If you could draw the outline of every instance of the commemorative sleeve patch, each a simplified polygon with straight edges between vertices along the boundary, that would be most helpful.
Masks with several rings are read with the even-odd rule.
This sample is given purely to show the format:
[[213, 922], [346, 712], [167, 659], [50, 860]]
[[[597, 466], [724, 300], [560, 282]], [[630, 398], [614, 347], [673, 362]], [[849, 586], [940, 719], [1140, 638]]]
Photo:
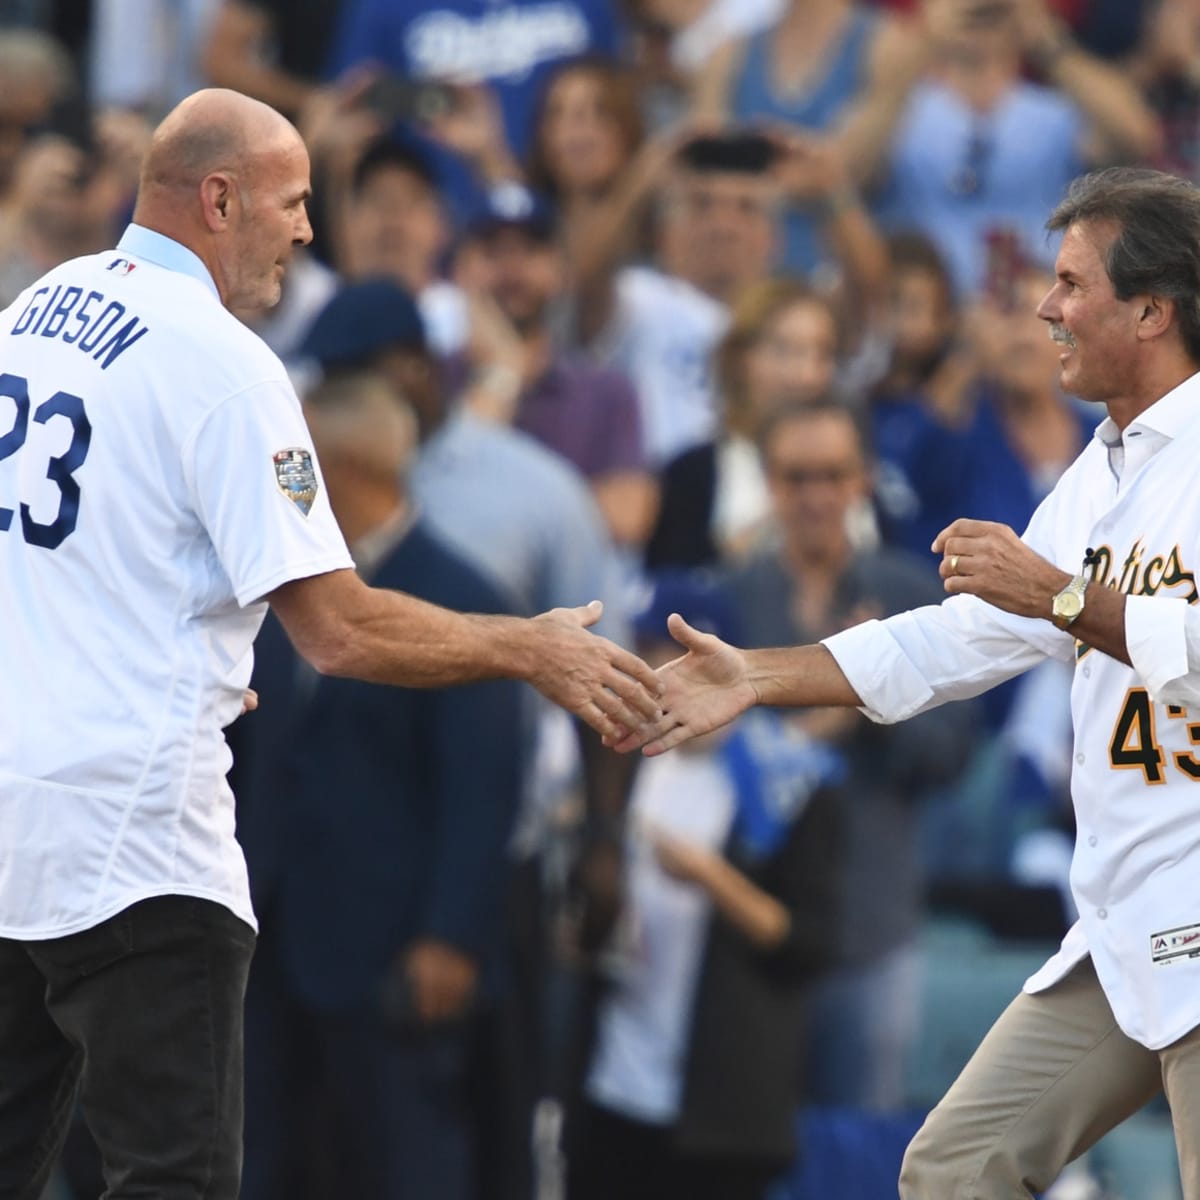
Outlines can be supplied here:
[[1194, 924], [1156, 933], [1151, 935], [1151, 960], [1154, 965], [1168, 965], [1182, 959], [1195, 959], [1200, 957], [1200, 925]]
[[277, 452], [273, 455], [273, 463], [277, 484], [284, 496], [294, 504], [306, 518], [309, 514], [318, 492], [318, 484], [311, 454], [306, 448], [291, 447]]

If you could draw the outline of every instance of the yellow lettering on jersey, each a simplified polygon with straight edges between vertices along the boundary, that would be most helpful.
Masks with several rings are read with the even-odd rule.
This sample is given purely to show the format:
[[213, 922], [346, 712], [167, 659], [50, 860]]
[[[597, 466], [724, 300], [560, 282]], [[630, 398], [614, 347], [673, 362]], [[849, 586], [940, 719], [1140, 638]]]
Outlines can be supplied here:
[[[1180, 597], [1194, 605], [1200, 597], [1194, 572], [1184, 567], [1180, 547], [1176, 543], [1167, 555], [1157, 554], [1145, 559], [1144, 539], [1138, 538], [1133, 544], [1123, 562], [1119, 578], [1112, 578], [1115, 556], [1111, 547], [1104, 545], [1092, 550], [1091, 577], [1094, 582], [1129, 595], [1155, 595], [1161, 590], [1173, 590], [1186, 586], [1187, 592]], [[1082, 659], [1092, 649], [1088, 644], [1076, 640], [1076, 661]]]

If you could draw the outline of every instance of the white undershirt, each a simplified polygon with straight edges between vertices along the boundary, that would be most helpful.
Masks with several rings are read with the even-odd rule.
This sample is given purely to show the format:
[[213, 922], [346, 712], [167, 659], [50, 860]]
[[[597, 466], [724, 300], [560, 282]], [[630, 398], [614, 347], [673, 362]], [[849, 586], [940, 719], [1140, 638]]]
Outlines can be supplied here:
[[630, 835], [627, 845], [627, 932], [617, 981], [600, 1007], [596, 1047], [587, 1081], [587, 1095], [601, 1105], [646, 1123], [667, 1124], [679, 1116], [695, 989], [703, 957], [711, 906], [708, 895], [699, 887], [674, 880], [660, 868], [645, 832], [655, 827], [719, 852], [728, 834], [734, 809], [734, 791], [728, 775], [713, 754], [684, 752], [647, 761], [639, 772], [631, 804]]

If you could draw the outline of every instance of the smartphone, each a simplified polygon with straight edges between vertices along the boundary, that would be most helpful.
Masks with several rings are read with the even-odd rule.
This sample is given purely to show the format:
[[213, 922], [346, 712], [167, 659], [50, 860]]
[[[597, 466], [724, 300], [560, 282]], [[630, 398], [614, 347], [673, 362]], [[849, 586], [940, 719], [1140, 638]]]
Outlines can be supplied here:
[[1013, 13], [1014, 7], [1012, 0], [968, 0], [964, 15], [968, 23], [972, 25], [993, 25], [1003, 20]]
[[364, 95], [364, 102], [389, 125], [401, 122], [424, 124], [445, 115], [456, 105], [456, 93], [451, 85], [435, 80], [418, 80], [386, 73], [373, 81]]
[[1002, 311], [1012, 311], [1016, 304], [1017, 292], [1020, 276], [1025, 266], [1025, 261], [1018, 233], [1013, 229], [1002, 226], [996, 226], [988, 229], [985, 235], [986, 245], [986, 262], [985, 291], [992, 303]]

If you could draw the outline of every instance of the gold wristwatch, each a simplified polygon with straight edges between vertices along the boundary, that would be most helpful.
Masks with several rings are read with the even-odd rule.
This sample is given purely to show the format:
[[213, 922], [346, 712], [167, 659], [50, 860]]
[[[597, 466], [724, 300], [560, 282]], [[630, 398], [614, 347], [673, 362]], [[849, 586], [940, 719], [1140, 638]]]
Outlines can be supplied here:
[[1058, 628], [1065, 630], [1078, 618], [1085, 606], [1085, 591], [1091, 579], [1088, 575], [1078, 574], [1059, 592], [1051, 600], [1051, 619]]

